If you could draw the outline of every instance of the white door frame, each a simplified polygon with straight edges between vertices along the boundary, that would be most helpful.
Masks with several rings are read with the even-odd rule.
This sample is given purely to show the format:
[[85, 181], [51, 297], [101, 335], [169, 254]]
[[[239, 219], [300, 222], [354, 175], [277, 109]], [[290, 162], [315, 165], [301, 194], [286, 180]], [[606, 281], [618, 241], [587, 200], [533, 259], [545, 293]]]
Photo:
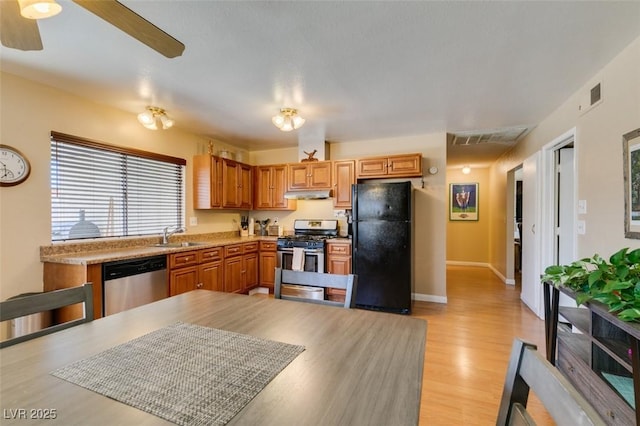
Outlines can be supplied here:
[[[555, 222], [554, 218], [556, 205], [555, 196], [555, 152], [573, 141], [575, 155], [577, 156], [579, 148], [576, 139], [576, 128], [574, 127], [551, 141], [542, 148], [541, 175], [542, 180], [540, 214], [540, 238], [541, 250], [540, 249], [541, 260], [540, 265], [542, 274], [547, 266], [551, 265], [556, 263], [555, 257], [556, 251], [554, 247], [555, 243]], [[577, 218], [575, 206], [577, 205], [577, 161], [574, 160], [573, 177], [575, 184], [573, 194], [571, 194], [572, 200], [574, 223]], [[570, 237], [573, 241], [573, 259], [576, 255], [576, 233], [574, 228], [570, 233]]]

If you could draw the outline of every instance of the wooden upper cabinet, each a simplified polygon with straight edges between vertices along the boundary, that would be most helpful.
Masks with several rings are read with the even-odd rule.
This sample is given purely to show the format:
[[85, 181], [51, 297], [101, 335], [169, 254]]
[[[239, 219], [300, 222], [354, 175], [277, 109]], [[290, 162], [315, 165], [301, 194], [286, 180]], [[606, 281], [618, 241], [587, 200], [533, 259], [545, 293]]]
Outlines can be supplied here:
[[254, 186], [254, 200], [253, 207], [258, 210], [262, 209], [279, 210], [295, 210], [296, 206], [296, 200], [287, 200], [284, 196], [287, 189], [287, 164], [256, 166], [254, 169], [254, 177], [255, 181]]
[[333, 162], [333, 193], [334, 207], [349, 209], [352, 207], [352, 184], [356, 184], [355, 169], [355, 160], [341, 160]]
[[231, 160], [206, 154], [194, 156], [193, 165], [194, 209], [201, 209], [230, 208], [237, 209], [251, 209], [253, 200], [253, 173], [252, 166]]
[[396, 177], [417, 177], [422, 176], [422, 155], [418, 153], [412, 154], [399, 155], [361, 159], [357, 160], [357, 178], [373, 178]]
[[203, 209], [220, 208], [222, 205], [222, 159], [218, 157], [205, 154], [194, 156], [193, 161], [193, 167], [194, 209]]
[[332, 161], [322, 161], [320, 162], [309, 162], [290, 164], [288, 166], [288, 190], [319, 189], [330, 189], [332, 184], [331, 176], [332, 176]]

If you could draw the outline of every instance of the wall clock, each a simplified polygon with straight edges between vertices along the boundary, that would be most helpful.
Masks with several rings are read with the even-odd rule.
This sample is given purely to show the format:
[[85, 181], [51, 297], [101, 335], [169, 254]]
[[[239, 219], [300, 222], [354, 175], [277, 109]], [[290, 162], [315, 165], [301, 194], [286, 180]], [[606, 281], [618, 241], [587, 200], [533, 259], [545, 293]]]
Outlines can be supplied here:
[[21, 183], [27, 179], [31, 170], [30, 164], [26, 157], [18, 150], [7, 145], [0, 144], [0, 186], [13, 186]]

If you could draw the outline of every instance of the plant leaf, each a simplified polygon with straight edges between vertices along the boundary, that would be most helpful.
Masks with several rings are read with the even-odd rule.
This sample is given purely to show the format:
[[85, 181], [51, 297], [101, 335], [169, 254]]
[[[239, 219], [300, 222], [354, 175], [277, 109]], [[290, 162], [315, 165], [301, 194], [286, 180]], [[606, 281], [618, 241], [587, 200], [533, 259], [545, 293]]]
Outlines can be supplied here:
[[626, 254], [628, 248], [624, 248], [613, 254], [610, 258], [610, 263], [617, 266], [622, 264], [625, 262]]

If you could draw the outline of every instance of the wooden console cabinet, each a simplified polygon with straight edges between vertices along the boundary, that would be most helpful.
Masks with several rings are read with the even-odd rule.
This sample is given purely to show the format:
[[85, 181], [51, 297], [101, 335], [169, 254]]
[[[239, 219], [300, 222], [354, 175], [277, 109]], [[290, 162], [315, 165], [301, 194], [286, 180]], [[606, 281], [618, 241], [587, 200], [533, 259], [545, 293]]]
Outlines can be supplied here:
[[[616, 315], [609, 313], [606, 306], [598, 302], [589, 302], [587, 308], [579, 308], [559, 306], [559, 298], [560, 290], [545, 282], [544, 289], [546, 339], [548, 360], [562, 372], [594, 407], [608, 425], [640, 425], [640, 334], [640, 324], [621, 321]], [[574, 293], [562, 288], [563, 293], [575, 298]]]

